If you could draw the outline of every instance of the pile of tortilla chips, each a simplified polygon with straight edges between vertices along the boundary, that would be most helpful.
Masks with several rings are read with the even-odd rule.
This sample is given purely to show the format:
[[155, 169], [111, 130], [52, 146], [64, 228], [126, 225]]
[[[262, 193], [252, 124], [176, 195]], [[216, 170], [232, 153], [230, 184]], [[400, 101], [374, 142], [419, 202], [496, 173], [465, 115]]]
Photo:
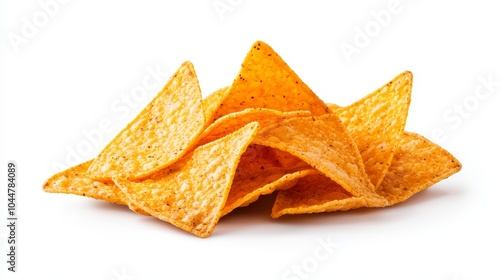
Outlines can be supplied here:
[[459, 171], [462, 165], [450, 153], [420, 135], [404, 131], [410, 102], [413, 74], [405, 71], [374, 92], [346, 107], [324, 103], [266, 43], [258, 41], [251, 47], [233, 84], [220, 89], [203, 99], [193, 65], [187, 61], [182, 65], [158, 94], [95, 158], [56, 174], [45, 182], [43, 189], [47, 192], [75, 194], [127, 205], [134, 212], [154, 216], [201, 237], [210, 236], [220, 218], [238, 207], [245, 206], [257, 200], [259, 196], [277, 192], [271, 215], [275, 218], [288, 214], [316, 213], [367, 207], [385, 207], [404, 201], [414, 194]]

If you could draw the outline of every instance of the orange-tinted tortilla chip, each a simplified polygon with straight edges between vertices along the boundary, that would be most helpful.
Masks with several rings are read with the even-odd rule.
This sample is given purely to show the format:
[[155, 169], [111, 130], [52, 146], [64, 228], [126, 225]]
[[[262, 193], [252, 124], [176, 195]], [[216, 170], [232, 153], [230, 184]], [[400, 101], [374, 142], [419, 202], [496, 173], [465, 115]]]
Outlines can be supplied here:
[[143, 211], [135, 205], [129, 202], [127, 198], [117, 186], [112, 181], [106, 182], [97, 181], [89, 177], [86, 173], [93, 160], [90, 160], [58, 173], [54, 175], [45, 182], [43, 189], [45, 192], [72, 194], [106, 201], [114, 203], [128, 205], [131, 210], [140, 214], [147, 215], [147, 213]]
[[461, 163], [447, 151], [420, 135], [406, 131], [401, 138], [399, 147], [396, 151], [390, 167], [384, 179], [377, 192], [380, 196], [386, 198], [386, 203], [382, 200], [369, 197], [353, 197], [336, 183], [322, 175], [315, 178], [306, 177], [299, 180], [296, 185], [289, 189], [278, 193], [272, 212], [272, 217], [277, 218], [286, 214], [299, 214], [332, 211], [343, 211], [363, 207], [386, 207], [404, 201], [416, 193], [456, 173], [461, 170]]
[[105, 147], [89, 168], [88, 173], [92, 178], [100, 180], [108, 180], [115, 176], [126, 177], [132, 179], [142, 178], [173, 163], [185, 154], [196, 142], [205, 125], [205, 121], [200, 90], [194, 69], [190, 62], [185, 62], [177, 71], [161, 91], [142, 112]]
[[286, 190], [295, 186], [298, 180], [311, 174], [319, 173], [314, 169], [305, 169], [289, 173], [283, 172], [283, 169], [276, 169], [276, 171], [270, 175], [264, 175], [264, 178], [260, 177], [248, 178], [240, 179], [234, 182], [226, 204], [223, 211], [223, 215], [226, 215], [238, 207], [244, 207], [257, 200], [262, 195], [270, 194], [278, 190]]
[[54, 193], [59, 193], [72, 194], [106, 201], [119, 204], [127, 204], [125, 200], [122, 200], [119, 193], [122, 191], [112, 182], [99, 182], [89, 177], [86, 173], [88, 168], [92, 162], [91, 160], [67, 169], [52, 176], [44, 183], [43, 188], [44, 191]]
[[390, 82], [367, 96], [349, 106], [337, 109], [336, 112], [353, 138], [358, 147], [364, 162], [365, 169], [372, 183], [376, 188], [379, 186], [388, 170], [399, 141], [403, 133], [407, 118], [411, 95], [412, 81], [412, 72], [406, 71], [396, 77]]
[[217, 90], [206, 97], [202, 100], [203, 106], [204, 114], [207, 121], [205, 125], [205, 128], [213, 123], [214, 115], [219, 107], [224, 97], [226, 97], [227, 91], [230, 87], [225, 87]]
[[251, 122], [255, 121], [259, 122], [260, 129], [264, 128], [272, 124], [288, 118], [303, 116], [309, 116], [311, 112], [305, 111], [283, 112], [271, 109], [259, 108], [248, 108], [241, 111], [228, 114], [218, 119], [204, 131], [200, 137], [200, 144], [211, 142], [236, 130]]
[[381, 195], [387, 198], [391, 205], [404, 201], [416, 193], [456, 173], [461, 170], [461, 163], [450, 153], [422, 136], [415, 133], [405, 132], [401, 139], [399, 148], [396, 152], [390, 168], [377, 192]]
[[344, 211], [369, 205], [376, 205], [384, 206], [387, 200], [371, 196], [365, 196], [355, 197], [334, 181], [322, 174], [316, 171], [316, 173], [300, 178], [296, 184], [292, 188], [279, 192], [274, 203], [271, 216], [277, 218], [286, 214], [299, 214], [338, 211]]
[[[305, 176], [309, 172], [313, 171], [309, 165], [294, 156], [284, 152], [276, 153], [278, 150], [264, 146], [254, 144], [250, 145], [242, 156], [236, 172], [226, 204], [223, 210], [223, 215], [227, 214], [236, 208], [246, 206], [257, 200], [259, 196], [269, 194], [277, 190], [286, 189], [292, 187], [295, 183], [297, 178]], [[287, 164], [283, 166], [283, 162]]]
[[254, 122], [249, 124], [237, 131], [224, 137], [197, 148], [169, 167], [154, 174], [149, 178], [135, 183], [118, 177], [113, 179], [130, 200], [142, 209], [152, 215], [200, 237], [208, 237], [212, 232], [222, 213], [233, 179], [239, 160], [246, 148], [257, 132], [258, 123]]
[[217, 111], [214, 117], [216, 119], [222, 116], [248, 108], [266, 108], [273, 109], [285, 112], [303, 110], [310, 111], [312, 115], [319, 115], [331, 112], [326, 105], [298, 76], [282, 59], [270, 46], [263, 42], [257, 41], [251, 48], [242, 64], [241, 70], [228, 90]]
[[361, 156], [355, 144], [338, 117], [333, 114], [328, 114], [317, 117], [299, 117], [285, 120], [270, 126], [260, 131], [254, 140], [254, 143], [275, 148], [289, 153], [299, 158], [328, 177], [342, 186], [343, 188], [354, 196], [377, 196], [374, 192], [373, 186], [364, 170], [363, 163]]
[[336, 104], [330, 103], [328, 103], [326, 104], [329, 109], [333, 112], [335, 112], [342, 107]]

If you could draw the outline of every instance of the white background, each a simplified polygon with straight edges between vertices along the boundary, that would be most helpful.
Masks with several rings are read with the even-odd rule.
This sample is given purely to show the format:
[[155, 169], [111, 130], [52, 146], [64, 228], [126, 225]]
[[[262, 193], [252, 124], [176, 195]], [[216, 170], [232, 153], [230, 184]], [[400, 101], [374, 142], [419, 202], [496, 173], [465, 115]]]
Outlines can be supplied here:
[[[31, 0], [27, 1], [2, 1], [2, 81], [2, 178], [5, 182], [7, 160], [14, 160], [18, 166], [18, 255], [17, 273], [6, 272], [6, 261], [1, 261], [1, 271], [10, 279], [216, 279], [430, 279], [440, 280], [500, 279], [499, 186], [500, 56], [499, 28], [500, 18], [495, 1], [334, 1], [252, 1], [248, 0], [162, 1], [68, 1]], [[414, 72], [414, 86], [407, 130], [417, 132], [437, 142], [454, 154], [464, 164], [461, 172], [394, 207], [270, 219], [271, 199], [266, 199], [223, 218], [209, 239], [200, 239], [153, 218], [134, 214], [125, 207], [76, 196], [43, 193], [41, 184], [61, 166], [91, 159], [151, 99], [184, 60], [194, 63], [204, 95], [230, 84], [251, 44], [261, 39], [272, 46], [309, 86], [325, 101], [346, 105], [371, 92], [405, 70]], [[139, 95], [142, 84], [155, 70], [162, 81]], [[0, 213], [6, 214], [6, 182], [2, 184]], [[6, 227], [1, 225], [2, 260], [6, 259]], [[357, 49], [350, 56], [343, 53], [341, 45]], [[337, 245], [326, 252], [321, 244], [330, 241]], [[90, 145], [86, 134], [101, 133]], [[321, 262], [314, 253], [319, 251], [324, 254]], [[300, 269], [304, 274], [293, 274], [292, 269]], [[489, 89], [480, 80], [490, 80]], [[434, 135], [440, 129], [442, 137]]]

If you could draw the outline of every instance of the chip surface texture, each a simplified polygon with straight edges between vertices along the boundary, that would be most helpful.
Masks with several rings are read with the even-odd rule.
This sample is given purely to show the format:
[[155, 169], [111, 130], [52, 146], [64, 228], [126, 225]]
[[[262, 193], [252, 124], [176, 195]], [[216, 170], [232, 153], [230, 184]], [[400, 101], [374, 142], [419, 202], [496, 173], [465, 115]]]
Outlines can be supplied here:
[[161, 91], [132, 122], [111, 141], [97, 157], [89, 168], [88, 173], [92, 178], [100, 180], [109, 180], [115, 176], [126, 177], [132, 179], [142, 178], [174, 162], [184, 155], [195, 142], [205, 126], [205, 119], [203, 109], [201, 93], [193, 66], [190, 62], [185, 62], [177, 71]]

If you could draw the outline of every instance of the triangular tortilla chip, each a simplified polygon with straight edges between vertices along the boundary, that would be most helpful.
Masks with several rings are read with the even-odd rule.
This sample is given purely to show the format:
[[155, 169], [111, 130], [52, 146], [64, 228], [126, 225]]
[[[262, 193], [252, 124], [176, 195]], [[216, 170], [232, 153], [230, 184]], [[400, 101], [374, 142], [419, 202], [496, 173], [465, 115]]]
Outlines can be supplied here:
[[250, 145], [242, 156], [236, 172], [226, 204], [223, 210], [223, 215], [227, 214], [238, 207], [244, 207], [255, 201], [262, 195], [270, 194], [276, 190], [288, 189], [294, 185], [297, 179], [304, 176], [312, 170], [309, 165], [294, 156], [287, 153], [275, 153], [279, 150], [264, 146], [254, 144]]
[[355, 197], [338, 184], [319, 172], [317, 172], [299, 179], [297, 183], [290, 189], [278, 192], [275, 202], [272, 209], [271, 217], [276, 218], [286, 214], [297, 214], [314, 213], [338, 211], [344, 211], [365, 206], [371, 204], [386, 205], [385, 199], [376, 198], [372, 196], [365, 196]]
[[259, 128], [262, 129], [270, 125], [285, 119], [302, 116], [309, 116], [312, 114], [308, 111], [303, 111], [283, 112], [271, 109], [259, 108], [249, 108], [238, 112], [230, 113], [218, 119], [207, 128], [204, 131], [200, 136], [200, 142], [197, 144], [204, 144], [213, 141], [234, 131], [253, 121], [259, 122]]
[[366, 172], [375, 188], [379, 186], [388, 170], [399, 141], [404, 131], [410, 103], [412, 83], [412, 72], [406, 71], [396, 77], [391, 81], [382, 87], [358, 101], [346, 107], [335, 110], [357, 145], [363, 159]]
[[218, 89], [203, 99], [202, 103], [203, 103], [204, 114], [207, 121], [205, 125], [205, 128], [213, 123], [214, 117], [214, 115], [219, 108], [224, 97], [225, 99], [227, 92], [229, 88], [229, 86]]
[[461, 170], [461, 163], [448, 152], [422, 136], [414, 133], [406, 132], [401, 136], [400, 147], [396, 151], [391, 165], [382, 183], [376, 192], [387, 200], [385, 204], [380, 200], [367, 197], [353, 197], [347, 193], [336, 183], [322, 175], [315, 178], [306, 177], [298, 181], [296, 185], [289, 189], [278, 193], [272, 212], [272, 217], [277, 218], [286, 214], [299, 214], [332, 211], [344, 211], [361, 207], [386, 207], [404, 201], [416, 193], [456, 173]]
[[129, 202], [127, 197], [123, 193], [112, 181], [105, 182], [97, 181], [89, 177], [87, 174], [88, 167], [92, 164], [93, 160], [90, 160], [67, 169], [54, 175], [45, 182], [43, 186], [44, 191], [52, 193], [57, 193], [72, 194], [106, 201], [119, 204], [128, 205], [131, 210], [139, 214], [148, 215], [147, 213], [143, 211], [135, 205]]
[[254, 143], [275, 148], [289, 153], [299, 158], [328, 177], [342, 186], [343, 188], [354, 196], [377, 196], [373, 186], [364, 170], [362, 159], [357, 147], [340, 120], [335, 114], [327, 114], [317, 117], [299, 117], [285, 120], [270, 126], [260, 131], [254, 140]]
[[331, 112], [325, 104], [298, 76], [269, 45], [261, 41], [257, 41], [252, 46], [246, 57], [242, 64], [241, 70], [226, 93], [226, 95], [222, 101], [214, 117], [216, 119], [222, 116], [248, 108], [264, 108], [273, 109], [285, 112], [303, 110], [310, 111], [312, 115], [320, 115]]
[[387, 198], [391, 205], [404, 201], [416, 193], [421, 191], [434, 184], [460, 171], [462, 166], [460, 162], [451, 154], [447, 151], [424, 137], [415, 133], [405, 132], [400, 142], [399, 148], [395, 155], [390, 168], [377, 192]]
[[212, 232], [222, 213], [240, 157], [255, 135], [259, 124], [255, 122], [249, 124], [237, 131], [213, 142], [198, 147], [167, 168], [142, 181], [136, 182], [129, 181], [122, 178], [112, 178], [115, 182], [131, 201], [150, 214], [200, 237], [208, 237]]
[[126, 177], [132, 179], [142, 178], [171, 164], [187, 153], [195, 143], [205, 124], [201, 93], [193, 66], [190, 62], [184, 62], [161, 91], [126, 128], [121, 131], [104, 149], [97, 157], [89, 168], [88, 173], [92, 178], [100, 180], [109, 180], [115, 176]]
[[121, 191], [112, 181], [104, 182], [97, 181], [89, 177], [86, 173], [93, 160], [89, 160], [60, 172], [55, 174], [46, 181], [43, 186], [44, 192], [72, 194], [102, 200], [114, 203], [127, 205], [126, 201], [122, 200], [119, 194]]

